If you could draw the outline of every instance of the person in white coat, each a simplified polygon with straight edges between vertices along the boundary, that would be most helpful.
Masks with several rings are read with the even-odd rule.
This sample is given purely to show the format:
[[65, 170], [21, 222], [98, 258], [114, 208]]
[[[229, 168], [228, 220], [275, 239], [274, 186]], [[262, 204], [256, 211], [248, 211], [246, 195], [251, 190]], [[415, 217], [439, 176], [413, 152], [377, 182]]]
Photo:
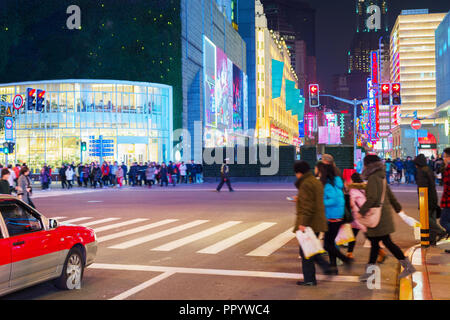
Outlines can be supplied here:
[[74, 172], [71, 166], [69, 165], [66, 170], [65, 172], [66, 178], [68, 185], [68, 189], [72, 188], [72, 184], [74, 175]]

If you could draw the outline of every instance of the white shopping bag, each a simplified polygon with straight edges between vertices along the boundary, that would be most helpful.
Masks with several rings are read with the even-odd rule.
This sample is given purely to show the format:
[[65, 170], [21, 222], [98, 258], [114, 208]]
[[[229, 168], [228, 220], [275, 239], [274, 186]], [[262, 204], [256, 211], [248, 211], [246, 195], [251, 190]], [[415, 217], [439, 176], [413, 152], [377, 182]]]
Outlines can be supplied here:
[[335, 243], [338, 245], [342, 245], [347, 243], [355, 241], [355, 239], [353, 231], [350, 224], [347, 223], [342, 225], [341, 226], [337, 235], [335, 239]]
[[325, 251], [322, 246], [321, 242], [318, 239], [313, 231], [310, 227], [306, 227], [305, 232], [301, 232], [299, 229], [296, 233], [296, 236], [298, 240], [303, 252], [306, 259], [308, 259], [313, 256], [317, 254], [324, 253]]

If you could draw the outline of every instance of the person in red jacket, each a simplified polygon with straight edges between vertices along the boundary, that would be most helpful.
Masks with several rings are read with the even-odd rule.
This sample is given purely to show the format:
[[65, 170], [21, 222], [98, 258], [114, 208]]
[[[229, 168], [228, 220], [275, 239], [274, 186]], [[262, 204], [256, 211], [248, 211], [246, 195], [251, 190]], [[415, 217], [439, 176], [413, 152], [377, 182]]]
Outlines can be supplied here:
[[103, 184], [104, 189], [106, 186], [106, 181], [108, 180], [109, 176], [110, 170], [109, 166], [105, 160], [103, 164], [101, 167], [102, 178]]
[[[443, 183], [444, 189], [441, 201], [441, 205], [442, 211], [440, 221], [441, 226], [445, 229], [447, 233], [447, 238], [450, 234], [450, 146], [444, 150], [443, 156], [444, 160], [445, 168], [443, 172]], [[450, 250], [446, 249], [445, 252], [450, 254]]]

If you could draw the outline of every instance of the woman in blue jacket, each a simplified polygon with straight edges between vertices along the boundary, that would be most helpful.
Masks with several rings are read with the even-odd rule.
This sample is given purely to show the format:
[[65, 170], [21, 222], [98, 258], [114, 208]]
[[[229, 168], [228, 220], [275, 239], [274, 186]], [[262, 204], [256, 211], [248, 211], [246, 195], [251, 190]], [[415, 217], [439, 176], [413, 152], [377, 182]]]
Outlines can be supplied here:
[[316, 168], [316, 174], [324, 186], [324, 202], [326, 218], [328, 223], [328, 230], [325, 234], [324, 245], [324, 249], [328, 252], [330, 260], [330, 264], [334, 274], [338, 273], [336, 259], [337, 257], [346, 264], [351, 264], [352, 261], [339, 250], [335, 243], [335, 239], [342, 224], [344, 224], [345, 204], [344, 191], [343, 193], [344, 184], [342, 179], [337, 175], [332, 165], [325, 164], [322, 162], [318, 162]]

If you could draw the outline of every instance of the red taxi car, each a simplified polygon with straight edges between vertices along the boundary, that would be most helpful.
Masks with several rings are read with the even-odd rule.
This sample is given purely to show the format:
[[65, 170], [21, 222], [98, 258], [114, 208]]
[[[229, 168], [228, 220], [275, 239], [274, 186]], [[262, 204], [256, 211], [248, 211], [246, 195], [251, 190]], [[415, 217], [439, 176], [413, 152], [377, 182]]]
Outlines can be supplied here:
[[78, 226], [59, 224], [56, 220], [47, 218], [17, 198], [7, 195], [0, 195], [0, 296], [42, 282], [54, 279], [56, 287], [63, 289], [80, 289], [84, 268], [93, 263], [97, 250], [97, 244], [95, 232], [90, 228]]

